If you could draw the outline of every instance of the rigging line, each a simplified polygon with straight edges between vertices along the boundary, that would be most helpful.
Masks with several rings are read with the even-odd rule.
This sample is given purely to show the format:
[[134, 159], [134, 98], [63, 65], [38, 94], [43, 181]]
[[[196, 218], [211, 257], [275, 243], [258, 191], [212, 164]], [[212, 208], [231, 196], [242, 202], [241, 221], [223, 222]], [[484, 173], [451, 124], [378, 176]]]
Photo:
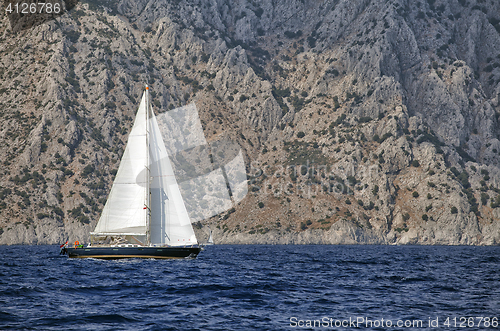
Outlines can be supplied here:
[[146, 163], [145, 168], [147, 172], [146, 191], [146, 205], [147, 209], [146, 214], [146, 243], [151, 245], [151, 217], [152, 212], [149, 206], [151, 206], [151, 182], [149, 165], [150, 161], [149, 151], [150, 151], [149, 123], [150, 108], [149, 91], [149, 85], [148, 82], [145, 89], [146, 103], [146, 109], [145, 113], [146, 117], [146, 143], [147, 147], [146, 158]]

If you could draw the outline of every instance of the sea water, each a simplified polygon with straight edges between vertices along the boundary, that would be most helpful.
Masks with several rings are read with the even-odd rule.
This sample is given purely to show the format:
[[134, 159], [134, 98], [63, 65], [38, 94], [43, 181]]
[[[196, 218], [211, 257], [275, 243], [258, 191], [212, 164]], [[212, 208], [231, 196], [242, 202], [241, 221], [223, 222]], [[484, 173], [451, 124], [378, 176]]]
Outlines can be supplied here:
[[350, 330], [500, 330], [500, 247], [386, 246], [338, 246], [316, 245], [306, 246], [210, 245], [194, 260], [144, 260], [136, 259], [109, 261], [90, 259], [70, 259], [59, 255], [59, 246], [0, 246], [0, 330]]

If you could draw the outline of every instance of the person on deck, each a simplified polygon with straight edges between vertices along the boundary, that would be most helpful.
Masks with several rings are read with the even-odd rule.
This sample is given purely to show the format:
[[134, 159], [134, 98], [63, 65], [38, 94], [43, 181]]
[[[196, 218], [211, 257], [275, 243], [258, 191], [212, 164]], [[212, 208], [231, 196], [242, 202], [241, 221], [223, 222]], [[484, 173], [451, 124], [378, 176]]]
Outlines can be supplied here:
[[67, 249], [66, 249], [68, 242], [67, 240], [64, 244], [60, 245], [60, 255], [66, 255], [67, 253]]

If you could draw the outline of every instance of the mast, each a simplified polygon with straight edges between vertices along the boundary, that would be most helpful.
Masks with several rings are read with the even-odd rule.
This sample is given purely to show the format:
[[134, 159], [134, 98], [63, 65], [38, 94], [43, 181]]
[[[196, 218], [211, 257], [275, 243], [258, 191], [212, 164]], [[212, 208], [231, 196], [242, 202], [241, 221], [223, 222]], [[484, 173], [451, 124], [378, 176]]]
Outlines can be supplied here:
[[150, 180], [150, 166], [149, 153], [150, 149], [149, 130], [149, 113], [150, 109], [149, 98], [149, 87], [146, 83], [146, 113], [146, 143], [147, 149], [146, 166], [145, 164], [146, 172], [146, 215], [146, 245], [150, 246], [151, 242], [151, 221], [150, 223], [151, 217], [151, 203]]

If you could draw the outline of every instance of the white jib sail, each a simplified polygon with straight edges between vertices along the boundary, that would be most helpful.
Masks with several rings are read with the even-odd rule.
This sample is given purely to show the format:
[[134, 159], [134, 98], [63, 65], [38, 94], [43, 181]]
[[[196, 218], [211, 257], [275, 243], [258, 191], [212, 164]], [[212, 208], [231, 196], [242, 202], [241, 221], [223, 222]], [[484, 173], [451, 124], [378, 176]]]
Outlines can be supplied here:
[[146, 235], [147, 216], [148, 210], [145, 208], [147, 204], [147, 172], [144, 170], [148, 162], [146, 128], [146, 91], [143, 95], [134, 123], [133, 127], [129, 135], [127, 144], [109, 195], [93, 234], [96, 235]]
[[157, 244], [161, 245], [165, 244], [175, 246], [197, 244], [197, 240], [178, 185], [168, 156], [164, 142], [154, 114], [150, 109], [149, 124], [149, 131], [150, 156], [151, 166], [150, 170], [151, 182], [151, 207], [150, 232], [151, 244]]

